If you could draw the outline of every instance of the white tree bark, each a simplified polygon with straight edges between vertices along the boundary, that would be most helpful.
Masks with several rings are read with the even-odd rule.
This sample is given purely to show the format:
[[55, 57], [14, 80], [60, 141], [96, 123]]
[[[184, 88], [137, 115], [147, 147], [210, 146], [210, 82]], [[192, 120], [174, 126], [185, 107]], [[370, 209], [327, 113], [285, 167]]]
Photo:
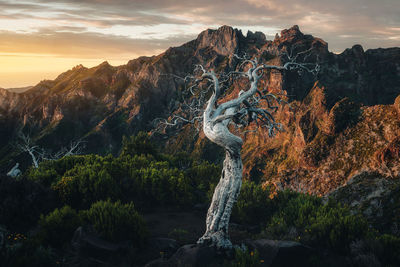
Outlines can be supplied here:
[[215, 189], [213, 196], [212, 201], [207, 213], [206, 224], [206, 231], [202, 237], [197, 242], [216, 246], [218, 248], [231, 248], [232, 244], [229, 239], [228, 228], [230, 217], [234, 203], [236, 202], [242, 183], [242, 169], [243, 169], [240, 151], [233, 153], [229, 150], [226, 150], [226, 156], [223, 164], [223, 168], [220, 181]]
[[31, 156], [33, 165], [36, 168], [38, 168], [39, 162], [40, 162], [43, 151], [40, 150], [38, 146], [34, 145], [29, 135], [26, 135], [21, 132], [19, 133], [19, 137], [21, 141], [20, 145], [19, 143], [18, 145], [21, 151], [26, 152]]
[[229, 131], [228, 126], [234, 115], [238, 114], [238, 110], [243, 101], [256, 93], [258, 80], [260, 77], [255, 70], [250, 68], [248, 75], [251, 82], [250, 89], [245, 92], [241, 92], [237, 98], [215, 107], [219, 94], [219, 82], [214, 72], [205, 72], [202, 76], [212, 80], [214, 84], [214, 91], [208, 102], [207, 106], [203, 114], [203, 131], [207, 138], [225, 149], [226, 156], [224, 162], [220, 181], [215, 189], [211, 203], [207, 213], [206, 224], [206, 231], [202, 237], [198, 240], [198, 244], [206, 244], [214, 246], [220, 249], [232, 248], [232, 244], [229, 238], [228, 230], [229, 222], [233, 206], [237, 200], [240, 190], [242, 182], [242, 173], [243, 167], [240, 153], [243, 142], [241, 138], [233, 134]]

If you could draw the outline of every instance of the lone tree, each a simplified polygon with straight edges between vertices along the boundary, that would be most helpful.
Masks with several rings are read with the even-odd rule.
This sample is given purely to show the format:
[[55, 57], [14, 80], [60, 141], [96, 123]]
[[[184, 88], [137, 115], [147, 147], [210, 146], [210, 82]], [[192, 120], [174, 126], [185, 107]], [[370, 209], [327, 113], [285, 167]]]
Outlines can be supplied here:
[[[238, 197], [242, 182], [242, 168], [241, 150], [243, 139], [230, 131], [255, 123], [259, 128], [266, 128], [270, 137], [274, 136], [276, 132], [282, 130], [282, 125], [275, 121], [273, 114], [281, 103], [286, 102], [281, 94], [274, 94], [265, 89], [259, 89], [259, 81], [266, 71], [290, 71], [309, 72], [315, 75], [319, 70], [318, 64], [296, 62], [300, 56], [303, 61], [309, 57], [313, 50], [311, 49], [293, 55], [285, 52], [284, 55], [288, 60], [283, 66], [262, 64], [257, 58], [240, 57], [236, 54], [232, 56], [239, 61], [234, 71], [216, 74], [213, 70], [207, 70], [201, 65], [196, 65], [193, 74], [182, 78], [172, 75], [176, 78], [182, 79], [187, 84], [192, 84], [186, 90], [193, 95], [189, 101], [185, 100], [177, 112], [168, 119], [157, 119], [158, 132], [169, 126], [182, 126], [182, 123], [194, 123], [199, 130], [201, 123], [205, 137], [225, 149], [225, 159], [220, 180], [215, 189], [206, 219], [206, 230], [203, 236], [198, 240], [198, 244], [206, 244], [224, 249], [232, 247], [228, 232], [228, 226], [233, 206]], [[242, 89], [235, 99], [220, 103], [224, 91], [238, 81], [244, 82], [249, 85], [248, 89]], [[230, 127], [231, 123], [235, 127]]]
[[31, 156], [32, 162], [34, 168], [38, 168], [41, 161], [46, 160], [56, 160], [67, 156], [78, 155], [82, 153], [84, 148], [84, 141], [80, 140], [70, 142], [69, 147], [63, 147], [55, 153], [50, 153], [44, 149], [35, 144], [35, 143], [30, 136], [25, 134], [21, 130], [18, 134], [19, 139], [17, 145], [18, 149], [22, 152], [27, 152]]

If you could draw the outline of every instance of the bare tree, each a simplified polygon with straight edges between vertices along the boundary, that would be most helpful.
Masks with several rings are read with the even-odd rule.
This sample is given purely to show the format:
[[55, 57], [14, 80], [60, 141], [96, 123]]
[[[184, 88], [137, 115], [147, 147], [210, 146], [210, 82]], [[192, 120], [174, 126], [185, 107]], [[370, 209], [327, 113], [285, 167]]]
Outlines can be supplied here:
[[[207, 70], [201, 65], [196, 65], [194, 74], [181, 78], [185, 82], [192, 81], [193, 83], [186, 89], [194, 96], [189, 100], [185, 100], [179, 110], [167, 120], [157, 119], [157, 130], [165, 130], [165, 127], [176, 126], [182, 123], [194, 123], [198, 129], [201, 123], [203, 131], [208, 139], [225, 149], [225, 157], [220, 181], [215, 189], [206, 219], [206, 230], [203, 236], [197, 241], [201, 244], [206, 244], [220, 248], [231, 248], [232, 244], [228, 235], [228, 226], [232, 208], [238, 197], [242, 182], [242, 168], [241, 150], [243, 142], [241, 137], [231, 132], [230, 124], [240, 129], [254, 122], [259, 128], [266, 128], [270, 137], [275, 135], [276, 131], [282, 130], [281, 124], [275, 121], [273, 113], [278, 109], [278, 105], [284, 103], [285, 96], [271, 93], [266, 89], [259, 89], [259, 81], [265, 72], [293, 70], [309, 72], [315, 74], [319, 71], [319, 64], [303, 63], [295, 62], [300, 56], [303, 60], [312, 52], [311, 49], [292, 56], [293, 52], [283, 54], [288, 60], [283, 66], [271, 65], [260, 63], [257, 58], [250, 58], [233, 55], [239, 62], [235, 70], [228, 73], [217, 74], [212, 70]], [[219, 101], [222, 97], [225, 90], [234, 84], [238, 85], [249, 84], [248, 90], [241, 90], [236, 98], [223, 103]]]
[[49, 154], [49, 155], [46, 159], [46, 157], [43, 159], [51, 160], [55, 160], [64, 157], [69, 156], [82, 154], [85, 147], [84, 145], [84, 141], [80, 140], [76, 141], [74, 141], [70, 142], [69, 146], [65, 147], [63, 147], [57, 152], [53, 154]]
[[44, 153], [43, 149], [36, 145], [33, 141], [29, 135], [25, 135], [22, 131], [18, 135], [20, 141], [17, 145], [18, 147], [21, 151], [29, 153], [32, 159], [33, 166], [38, 169], [39, 162], [42, 160]]
[[30, 136], [20, 132], [18, 135], [20, 141], [19, 141], [17, 145], [19, 149], [23, 152], [27, 152], [31, 157], [34, 168], [38, 168], [40, 162], [44, 160], [55, 160], [61, 158], [65, 156], [77, 155], [82, 153], [84, 148], [84, 141], [80, 140], [71, 142], [68, 147], [63, 147], [55, 153], [50, 153], [43, 148], [39, 147], [31, 138]]

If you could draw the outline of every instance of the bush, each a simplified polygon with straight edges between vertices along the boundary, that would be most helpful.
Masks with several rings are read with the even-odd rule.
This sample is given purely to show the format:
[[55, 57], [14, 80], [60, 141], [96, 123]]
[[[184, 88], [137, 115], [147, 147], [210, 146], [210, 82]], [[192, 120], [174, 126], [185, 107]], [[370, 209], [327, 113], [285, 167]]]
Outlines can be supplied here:
[[153, 162], [150, 167], [139, 171], [137, 178], [139, 185], [138, 189], [141, 191], [137, 193], [142, 195], [144, 199], [152, 199], [159, 203], [165, 204], [180, 205], [182, 206], [193, 203], [193, 189], [190, 184], [190, 180], [182, 172], [177, 169], [171, 169], [166, 162]]
[[52, 168], [46, 168], [47, 166], [40, 165], [40, 167], [31, 169], [29, 175], [32, 181], [34, 181], [46, 186], [50, 186], [54, 181], [58, 181], [60, 178], [59, 174]]
[[66, 172], [65, 176], [63, 176], [61, 180], [52, 187], [58, 194], [63, 203], [70, 205], [77, 208], [84, 208], [88, 207], [93, 203], [99, 200], [103, 200], [108, 198], [117, 199], [121, 194], [121, 189], [117, 180], [112, 177], [104, 166], [105, 161], [100, 161], [90, 165], [80, 165], [71, 170]]
[[40, 163], [38, 168], [31, 168], [28, 173], [29, 179], [36, 182], [48, 187], [49, 186], [59, 181], [66, 171], [72, 169], [74, 166], [83, 164], [86, 162], [91, 161], [97, 156], [93, 155], [88, 155], [84, 156], [72, 156], [64, 157], [60, 159], [56, 160], [51, 160], [43, 161]]
[[271, 201], [269, 198], [269, 191], [264, 189], [259, 185], [251, 181], [244, 181], [242, 185], [238, 199], [234, 207], [232, 215], [232, 219], [245, 224], [261, 224], [265, 223], [270, 218], [272, 209], [271, 208]]
[[77, 209], [87, 209], [95, 202], [108, 199], [126, 202], [133, 201], [139, 208], [147, 208], [156, 205], [190, 206], [196, 203], [202, 203], [207, 201], [206, 193], [212, 189], [212, 185], [216, 183], [220, 175], [220, 167], [205, 161], [201, 162], [195, 161], [186, 153], [179, 153], [175, 155], [168, 155], [158, 154], [148, 135], [140, 132], [139, 135], [124, 139], [124, 144], [120, 156], [116, 158], [111, 155], [104, 156], [92, 155], [66, 157], [55, 161], [46, 161], [41, 163], [39, 168], [31, 170], [28, 174], [29, 179], [51, 188], [56, 192], [62, 203]]
[[[360, 216], [351, 214], [349, 209], [343, 205], [331, 202], [324, 204], [318, 197], [302, 194], [284, 192], [282, 196], [278, 196], [275, 201], [279, 201], [280, 205], [277, 212], [273, 216], [270, 221], [264, 234], [277, 238], [290, 238], [314, 246], [321, 246], [332, 249], [339, 252], [344, 252], [348, 250], [351, 242], [366, 237], [368, 232], [368, 226], [366, 220]], [[282, 203], [282, 199], [287, 201]]]
[[71, 240], [74, 232], [82, 223], [82, 222], [77, 212], [68, 206], [64, 206], [64, 207], [60, 209], [56, 209], [52, 212], [45, 216], [42, 214], [38, 223], [39, 227], [39, 231], [37, 237], [41, 242], [52, 246], [58, 248], [60, 248]]
[[156, 161], [152, 155], [141, 155], [127, 156], [115, 158], [111, 155], [104, 157], [90, 157], [81, 164], [76, 165], [71, 169], [66, 171], [58, 182], [54, 183], [52, 187], [57, 193], [62, 202], [75, 208], [88, 208], [92, 204], [97, 201], [109, 199], [114, 200], [120, 199], [125, 202], [133, 201], [140, 206], [150, 206], [156, 204], [165, 204], [183, 206], [192, 204], [194, 200], [194, 190], [191, 179], [182, 171], [177, 168], [172, 168], [167, 161]]
[[147, 237], [147, 230], [144, 222], [142, 218], [135, 209], [133, 203], [126, 204], [122, 204], [119, 201], [115, 202], [108, 200], [106, 201], [100, 201], [93, 204], [89, 210], [81, 211], [80, 215], [84, 221], [93, 226], [95, 230], [99, 233], [101, 237], [109, 241], [118, 242], [128, 240], [132, 240], [136, 246], [142, 245]]
[[335, 208], [328, 205], [324, 205], [316, 209], [317, 210], [315, 214], [310, 213], [309, 217], [304, 219], [304, 226], [305, 235], [304, 239], [312, 244], [318, 245], [321, 244], [331, 248], [337, 251], [343, 252], [347, 251], [351, 242], [365, 237], [368, 231], [368, 225], [365, 219], [360, 216], [351, 215], [349, 209], [338, 204]]
[[145, 155], [149, 154], [150, 155], [157, 156], [158, 154], [157, 150], [153, 143], [151, 141], [149, 135], [144, 132], [139, 132], [136, 136], [132, 136], [128, 138], [128, 137], [124, 136], [122, 142], [122, 147], [120, 155], [121, 157], [129, 155], [131, 156], [144, 154]]
[[185, 175], [189, 179], [192, 186], [198, 190], [196, 191], [201, 192], [198, 201], [201, 202], [207, 202], [207, 197], [206, 193], [212, 189], [214, 189], [213, 185], [217, 184], [220, 178], [221, 174], [221, 166], [216, 165], [205, 161], [199, 162], [193, 162], [191, 167], [185, 171]]

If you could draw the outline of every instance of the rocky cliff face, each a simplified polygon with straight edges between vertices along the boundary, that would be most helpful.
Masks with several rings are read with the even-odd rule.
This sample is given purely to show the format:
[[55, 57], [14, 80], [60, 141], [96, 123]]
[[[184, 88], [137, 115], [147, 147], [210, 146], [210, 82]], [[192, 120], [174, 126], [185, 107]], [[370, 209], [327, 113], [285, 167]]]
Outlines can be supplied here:
[[[400, 93], [400, 48], [363, 50], [358, 44], [338, 55], [329, 52], [327, 43], [320, 39], [302, 33], [297, 26], [284, 30], [272, 40], [266, 40], [264, 34], [250, 32], [245, 36], [239, 30], [224, 26], [216, 30], [204, 30], [196, 39], [180, 46], [170, 48], [158, 56], [137, 58], [122, 66], [114, 67], [105, 62], [96, 67], [88, 69], [80, 65], [60, 75], [53, 81], [44, 81], [25, 92], [17, 94], [0, 89], [0, 155], [4, 169], [13, 164], [9, 160], [17, 155], [11, 145], [18, 129], [29, 130], [36, 141], [43, 146], [50, 144], [54, 147], [59, 147], [74, 139], [85, 137], [88, 152], [108, 153], [118, 151], [122, 135], [128, 135], [141, 130], [150, 130], [155, 117], [164, 117], [174, 111], [182, 100], [183, 86], [171, 74], [183, 77], [192, 71], [196, 63], [219, 71], [229, 71], [236, 63], [233, 53], [256, 56], [265, 63], [281, 64], [285, 59], [282, 52], [295, 53], [312, 48], [315, 52], [309, 60], [321, 64], [321, 71], [316, 78], [308, 74], [269, 72], [261, 83], [273, 91], [284, 89], [289, 94], [292, 109], [285, 107], [276, 112], [277, 119], [284, 124], [286, 131], [271, 140], [263, 131], [246, 136], [243, 151], [246, 175], [256, 177], [277, 188], [289, 188], [319, 194], [325, 194], [344, 184], [353, 175], [365, 168], [371, 168], [393, 176], [398, 175], [398, 160], [399, 112], [398, 103], [393, 105], [395, 99]], [[182, 147], [206, 157], [218, 150], [201, 137], [193, 141], [190, 128], [169, 140], [170, 148]], [[239, 90], [238, 86], [227, 92], [226, 99], [235, 96]]]
[[302, 101], [292, 102], [292, 109], [285, 108], [278, 111], [277, 116], [284, 123], [286, 131], [278, 134], [276, 138], [270, 139], [264, 134], [251, 134], [246, 138], [243, 150], [248, 179], [256, 171], [267, 184], [279, 189], [289, 188], [298, 191], [324, 195], [346, 184], [348, 180], [361, 171], [377, 172], [386, 177], [396, 178], [400, 177], [399, 148], [400, 125], [399, 114], [394, 105], [363, 106], [346, 98], [339, 101], [332, 107], [327, 106], [326, 89], [317, 83], [307, 97]]

